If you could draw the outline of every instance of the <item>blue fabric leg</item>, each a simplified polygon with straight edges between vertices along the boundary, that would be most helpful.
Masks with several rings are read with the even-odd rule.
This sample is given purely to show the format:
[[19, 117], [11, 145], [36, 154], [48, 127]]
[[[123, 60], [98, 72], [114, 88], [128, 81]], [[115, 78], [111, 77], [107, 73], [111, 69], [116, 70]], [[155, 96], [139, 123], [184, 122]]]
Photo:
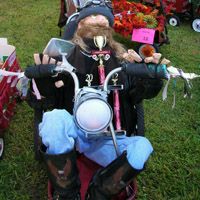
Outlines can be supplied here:
[[[125, 136], [117, 140], [118, 141], [118, 145], [121, 153], [125, 151], [127, 151], [127, 157], [128, 161], [132, 167], [138, 170], [142, 169], [145, 163], [152, 152], [153, 148], [151, 144], [147, 138], [139, 136], [127, 137]], [[96, 162], [102, 166], [106, 166], [115, 159], [117, 158], [115, 149], [113, 143], [112, 139], [107, 139], [103, 138], [92, 142], [90, 140], [90, 148], [83, 152], [88, 158]]]
[[135, 142], [132, 143], [127, 146], [127, 158], [130, 165], [135, 169], [139, 170], [143, 169], [145, 163], [148, 159], [150, 155], [153, 151], [153, 148], [151, 144], [147, 138], [143, 137], [135, 136], [137, 137]]
[[74, 123], [73, 118], [67, 111], [63, 109], [63, 110], [54, 109], [54, 110], [44, 113], [42, 121], [39, 125], [39, 135], [41, 136], [43, 144], [47, 147], [47, 149], [46, 153], [49, 154], [60, 154], [69, 152], [74, 148], [75, 140], [77, 137], [77, 129]]

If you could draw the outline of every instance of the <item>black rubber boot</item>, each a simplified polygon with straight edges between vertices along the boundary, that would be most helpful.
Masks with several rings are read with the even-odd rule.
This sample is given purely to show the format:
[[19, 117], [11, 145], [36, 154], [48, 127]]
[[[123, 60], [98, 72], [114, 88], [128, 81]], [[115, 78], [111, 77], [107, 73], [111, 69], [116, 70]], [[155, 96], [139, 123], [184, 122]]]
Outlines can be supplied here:
[[47, 169], [49, 179], [52, 185], [54, 190], [53, 195], [53, 200], [80, 200], [80, 182], [79, 175], [76, 163], [76, 153], [75, 151], [71, 151], [71, 152], [63, 154], [56, 155], [52, 155], [43, 153], [43, 155]]
[[137, 176], [137, 174], [141, 172], [143, 170], [137, 170], [132, 167], [128, 162], [127, 158], [126, 157], [126, 152], [123, 153], [123, 154], [116, 159], [106, 167], [100, 170], [95, 174], [90, 183], [88, 189], [86, 196], [86, 200], [111, 200], [113, 196], [114, 196], [118, 194], [130, 184], [133, 179]]

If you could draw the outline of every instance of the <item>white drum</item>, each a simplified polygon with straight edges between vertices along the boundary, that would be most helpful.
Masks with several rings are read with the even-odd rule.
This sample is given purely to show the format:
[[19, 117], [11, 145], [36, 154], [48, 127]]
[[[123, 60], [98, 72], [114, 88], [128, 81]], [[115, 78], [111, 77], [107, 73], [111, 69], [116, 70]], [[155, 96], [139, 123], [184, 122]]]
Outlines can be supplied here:
[[106, 131], [113, 117], [113, 112], [111, 107], [108, 103], [107, 100], [107, 96], [106, 92], [99, 90], [94, 89], [94, 88], [85, 87], [80, 90], [80, 91], [77, 96], [76, 99], [74, 106], [74, 114], [75, 122], [79, 128], [85, 132], [87, 137], [94, 136]]

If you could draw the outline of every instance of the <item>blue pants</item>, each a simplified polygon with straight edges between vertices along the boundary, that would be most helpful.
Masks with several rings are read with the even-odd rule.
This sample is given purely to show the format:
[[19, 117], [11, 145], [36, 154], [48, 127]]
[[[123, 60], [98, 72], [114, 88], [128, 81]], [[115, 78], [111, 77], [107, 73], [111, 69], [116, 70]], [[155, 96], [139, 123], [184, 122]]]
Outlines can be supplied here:
[[[42, 121], [39, 125], [39, 133], [42, 139], [43, 144], [47, 147], [47, 154], [59, 154], [68, 152], [72, 150], [75, 146], [78, 151], [83, 154], [90, 159], [101, 165], [105, 167], [117, 157], [116, 154], [112, 139], [107, 137], [103, 137], [96, 139], [88, 139], [84, 137], [84, 133], [75, 125], [72, 115], [65, 110], [53, 109], [55, 110], [44, 113]], [[135, 136], [129, 137], [123, 136], [117, 139], [118, 146], [121, 153], [126, 150], [127, 152], [127, 157], [128, 161], [132, 167], [138, 170], [143, 169], [145, 163], [149, 157], [153, 150], [152, 146], [148, 139], [144, 137], [139, 136]]]

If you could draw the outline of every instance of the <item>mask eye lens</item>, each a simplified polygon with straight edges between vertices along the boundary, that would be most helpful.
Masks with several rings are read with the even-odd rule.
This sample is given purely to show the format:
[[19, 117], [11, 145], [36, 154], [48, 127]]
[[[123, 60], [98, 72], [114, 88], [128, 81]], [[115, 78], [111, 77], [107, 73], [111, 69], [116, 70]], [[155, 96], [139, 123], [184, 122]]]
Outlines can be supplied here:
[[101, 4], [101, 1], [95, 0], [93, 1], [92, 2], [92, 3], [97, 5]]
[[112, 9], [112, 2], [108, 0], [104, 1], [97, 0], [93, 0], [91, 1], [87, 1], [82, 8], [86, 8], [86, 7], [99, 5], [102, 6], [106, 6], [111, 9]]

